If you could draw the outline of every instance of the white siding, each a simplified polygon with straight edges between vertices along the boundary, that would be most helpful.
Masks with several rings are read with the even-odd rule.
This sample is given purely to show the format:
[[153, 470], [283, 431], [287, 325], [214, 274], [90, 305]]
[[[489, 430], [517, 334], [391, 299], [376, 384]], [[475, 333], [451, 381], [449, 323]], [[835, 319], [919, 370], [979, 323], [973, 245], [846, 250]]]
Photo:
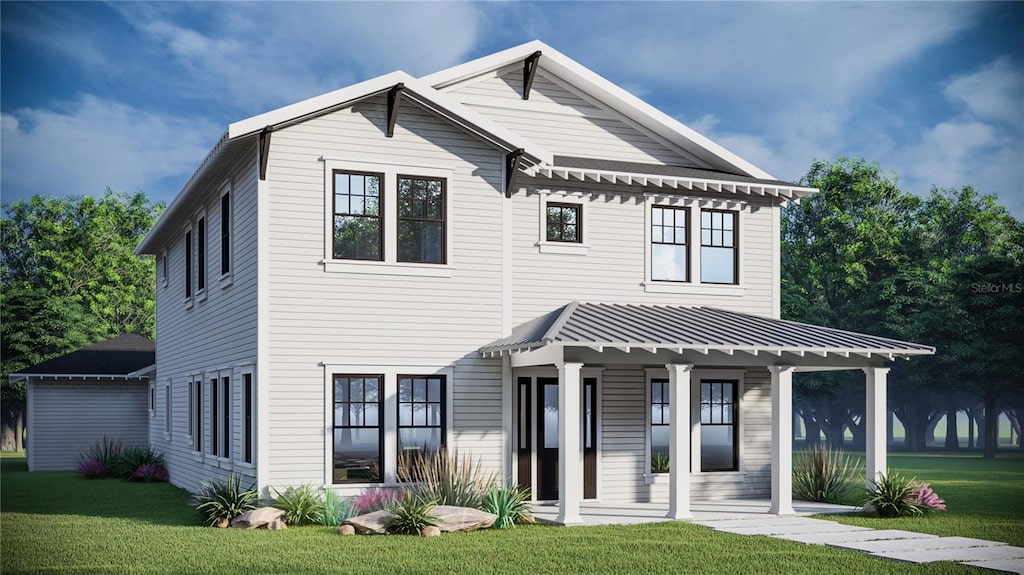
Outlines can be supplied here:
[[522, 68], [515, 67], [497, 76], [490, 75], [470, 80], [447, 89], [452, 95], [478, 112], [558, 155], [699, 167], [705, 166], [690, 154], [665, 142], [602, 103], [583, 97], [567, 84], [541, 69], [537, 72], [528, 101], [522, 99]]
[[[230, 472], [242, 476], [247, 483], [255, 480], [254, 469], [236, 462], [241, 458], [241, 375], [236, 367], [256, 362], [256, 314], [257, 178], [256, 149], [255, 145], [212, 187], [204, 191], [202, 203], [206, 216], [207, 238], [207, 275], [205, 300], [197, 299], [189, 309], [184, 302], [185, 261], [184, 244], [185, 222], [179, 222], [179, 234], [165, 247], [169, 260], [167, 286], [157, 284], [157, 416], [151, 421], [150, 434], [153, 448], [164, 453], [172, 483], [195, 492], [206, 479], [226, 477]], [[223, 369], [233, 370], [232, 457], [235, 462], [217, 459], [209, 455], [210, 417], [203, 416], [204, 455], [197, 455], [191, 450], [188, 426], [188, 376], [193, 373], [204, 374], [204, 410], [210, 410], [209, 382], [205, 372]], [[221, 257], [221, 185], [232, 182], [231, 204], [232, 280], [228, 286], [220, 281]], [[172, 428], [169, 440], [165, 432], [166, 399], [163, 386], [169, 379], [172, 391]], [[193, 232], [193, 251], [198, 240]], [[197, 267], [193, 259], [193, 276]], [[259, 385], [258, 373], [254, 385]]]
[[[325, 386], [325, 366], [454, 366], [452, 426], [455, 445], [482, 458], [486, 465], [501, 471], [501, 361], [480, 359], [477, 348], [501, 336], [501, 209], [502, 153], [412, 104], [403, 102], [393, 139], [384, 137], [385, 100], [381, 97], [273, 133], [268, 174], [270, 222], [269, 316], [270, 344], [270, 485], [323, 482], [327, 465], [325, 450], [331, 440], [330, 421], [325, 419], [325, 403], [332, 401]], [[446, 223], [451, 246], [452, 277], [440, 278], [327, 271], [320, 262], [325, 256], [325, 166], [320, 157], [344, 160], [370, 156], [378, 162], [453, 169], [448, 191], [452, 220]], [[394, 228], [385, 226], [385, 242], [396, 242]]]
[[144, 446], [148, 444], [149, 414], [149, 386], [146, 382], [58, 380], [54, 381], [31, 381], [28, 386], [28, 404], [31, 408], [28, 414], [28, 459], [31, 471], [62, 471], [76, 469], [80, 452], [107, 436], [126, 445]]

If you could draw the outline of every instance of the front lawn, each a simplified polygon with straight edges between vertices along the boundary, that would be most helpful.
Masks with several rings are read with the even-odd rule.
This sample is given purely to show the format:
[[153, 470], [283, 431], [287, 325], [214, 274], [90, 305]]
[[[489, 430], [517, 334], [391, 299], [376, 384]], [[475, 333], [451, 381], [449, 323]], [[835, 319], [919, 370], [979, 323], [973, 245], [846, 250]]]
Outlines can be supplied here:
[[[919, 566], [879, 560], [862, 553], [764, 538], [717, 533], [703, 527], [681, 522], [618, 527], [562, 528], [542, 526], [520, 527], [510, 531], [493, 530], [428, 539], [407, 536], [339, 537], [326, 527], [293, 528], [279, 532], [223, 530], [199, 526], [199, 516], [187, 506], [188, 493], [165, 484], [138, 484], [112, 480], [86, 480], [67, 473], [27, 473], [23, 458], [0, 458], [0, 572], [6, 574], [35, 572], [112, 573], [454, 573], [702, 573], [805, 573], [818, 575], [830, 573], [979, 573], [974, 569], [950, 563]], [[994, 482], [995, 497], [1019, 509], [1019, 489]], [[978, 535], [978, 525], [969, 521], [958, 535]], [[940, 486], [940, 494], [952, 499], [956, 494]], [[969, 510], [953, 512], [971, 517]]]

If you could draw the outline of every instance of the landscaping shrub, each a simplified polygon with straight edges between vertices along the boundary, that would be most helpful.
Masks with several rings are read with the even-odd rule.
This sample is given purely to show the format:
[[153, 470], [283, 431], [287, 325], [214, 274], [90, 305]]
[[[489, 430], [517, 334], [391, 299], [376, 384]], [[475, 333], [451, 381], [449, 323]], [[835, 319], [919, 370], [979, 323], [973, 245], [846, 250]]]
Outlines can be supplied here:
[[413, 496], [407, 496], [392, 506], [389, 510], [393, 515], [388, 524], [389, 531], [401, 534], [419, 534], [425, 526], [437, 526], [437, 518], [432, 514], [432, 510], [437, 504], [436, 500], [423, 501]]
[[668, 455], [661, 453], [654, 453], [651, 457], [651, 473], [664, 473], [670, 471], [670, 459]]
[[334, 490], [326, 489], [323, 494], [322, 507], [322, 512], [320, 516], [320, 524], [327, 526], [338, 526], [344, 521], [356, 515], [352, 501], [347, 498], [343, 498], [337, 494]]
[[867, 491], [864, 508], [866, 512], [885, 518], [916, 516], [923, 514], [924, 510], [921, 505], [917, 503], [915, 491], [916, 487], [912, 479], [908, 479], [894, 472], [880, 475], [877, 480], [872, 481]]
[[110, 470], [103, 462], [93, 459], [81, 461], [77, 467], [75, 473], [76, 473], [90, 479], [110, 477]]
[[129, 479], [133, 481], [147, 482], [165, 482], [169, 480], [169, 474], [162, 464], [154, 462], [142, 463], [131, 475]]
[[355, 513], [359, 515], [386, 509], [404, 498], [404, 494], [398, 491], [378, 488], [369, 488], [352, 501], [352, 506]]
[[915, 483], [911, 484], [914, 488], [912, 493], [914, 498], [914, 503], [920, 507], [925, 512], [938, 511], [942, 511], [946, 510], [945, 501], [936, 494], [927, 483]]
[[410, 484], [410, 492], [421, 501], [434, 501], [439, 505], [445, 505], [480, 508], [488, 489], [496, 483], [497, 475], [493, 472], [488, 473], [484, 471], [479, 459], [468, 455], [460, 456], [457, 450], [450, 452], [446, 449], [432, 452], [419, 452], [411, 457], [411, 465], [399, 468], [399, 480]]
[[488, 490], [483, 502], [483, 511], [499, 516], [492, 527], [502, 529], [513, 528], [517, 520], [530, 513], [530, 506], [529, 501], [531, 493], [528, 488], [516, 486], [505, 488], [494, 487]]
[[246, 490], [242, 490], [240, 484], [242, 478], [232, 475], [225, 481], [212, 479], [203, 483], [201, 491], [196, 497], [196, 508], [201, 514], [205, 523], [212, 526], [222, 519], [230, 520], [247, 511], [255, 509], [258, 496], [257, 491], [251, 486]]
[[100, 463], [105, 466], [109, 473], [114, 472], [118, 462], [121, 458], [124, 451], [124, 446], [120, 441], [104, 435], [103, 439], [93, 443], [88, 447], [79, 453], [80, 462], [95, 461]]
[[855, 473], [859, 466], [859, 460], [845, 454], [839, 449], [834, 450], [822, 445], [816, 445], [806, 452], [798, 453], [793, 471], [793, 497], [799, 500], [839, 504], [844, 502], [856, 479]]
[[163, 468], [165, 464], [163, 454], [158, 453], [149, 447], [130, 446], [124, 449], [114, 465], [113, 470], [117, 476], [125, 478], [131, 478], [136, 471], [142, 466], [148, 464], [156, 464]]
[[282, 492], [275, 491], [276, 497], [272, 502], [272, 506], [285, 512], [285, 523], [292, 526], [319, 524], [324, 507], [321, 489], [305, 484], [297, 487], [288, 487]]

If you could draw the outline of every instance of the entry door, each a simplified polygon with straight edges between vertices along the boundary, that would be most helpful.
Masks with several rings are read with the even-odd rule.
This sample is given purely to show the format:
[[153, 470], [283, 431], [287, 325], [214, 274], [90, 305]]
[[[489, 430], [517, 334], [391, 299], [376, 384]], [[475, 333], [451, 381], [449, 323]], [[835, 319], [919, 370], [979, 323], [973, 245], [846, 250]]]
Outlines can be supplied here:
[[[560, 421], [558, 405], [558, 379], [541, 377], [536, 380], [537, 397], [536, 428], [536, 451], [537, 455], [536, 494], [538, 500], [557, 500], [559, 480], [559, 429]], [[596, 378], [585, 378], [581, 392], [581, 433], [580, 438], [584, 448], [583, 471], [584, 499], [596, 499], [596, 466], [597, 456], [596, 395]]]

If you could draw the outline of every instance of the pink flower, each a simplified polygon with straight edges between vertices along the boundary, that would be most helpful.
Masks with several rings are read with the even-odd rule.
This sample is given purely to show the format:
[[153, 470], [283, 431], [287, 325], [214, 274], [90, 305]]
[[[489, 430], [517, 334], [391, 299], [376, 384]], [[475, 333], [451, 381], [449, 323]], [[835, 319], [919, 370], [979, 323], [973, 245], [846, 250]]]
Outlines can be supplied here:
[[97, 460], [87, 460], [81, 462], [76, 469], [75, 473], [76, 473], [90, 479], [106, 477], [110, 475], [110, 470], [105, 464]]
[[912, 490], [909, 495], [913, 499], [914, 503], [926, 510], [941, 511], [946, 510], [945, 501], [938, 496], [930, 487], [927, 483], [915, 483]]

